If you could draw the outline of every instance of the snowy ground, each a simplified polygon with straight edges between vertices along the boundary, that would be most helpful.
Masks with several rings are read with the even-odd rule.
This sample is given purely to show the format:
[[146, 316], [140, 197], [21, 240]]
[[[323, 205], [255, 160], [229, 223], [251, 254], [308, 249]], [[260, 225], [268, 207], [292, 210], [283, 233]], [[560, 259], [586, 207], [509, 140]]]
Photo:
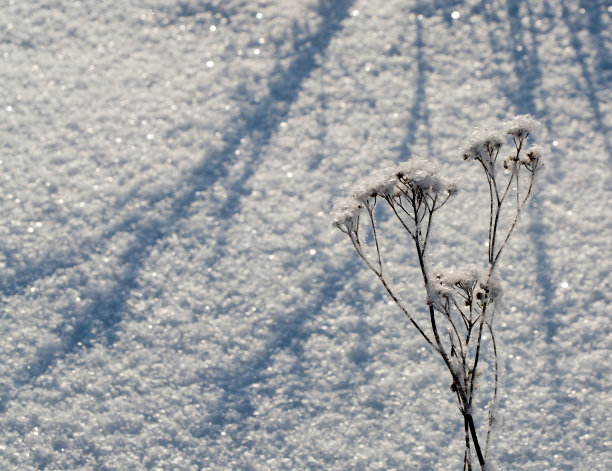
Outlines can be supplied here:
[[[424, 346], [401, 313], [387, 299], [342, 234], [329, 226], [332, 197], [344, 194], [356, 178], [376, 168], [417, 155], [437, 161], [445, 172], [463, 177], [465, 189], [438, 223], [435, 256], [453, 264], [481, 257], [480, 229], [471, 223], [485, 193], [475, 168], [461, 161], [456, 150], [474, 125], [531, 112], [544, 123], [537, 142], [552, 149], [542, 186], [505, 258], [505, 310], [500, 324], [506, 367], [495, 455], [505, 470], [607, 470], [612, 468], [611, 386], [612, 222], [612, 2], [601, 0], [464, 0], [270, 0], [6, 1], [0, 6], [1, 226], [0, 470], [267, 469], [458, 470], [462, 463], [462, 426], [442, 364]], [[420, 303], [420, 286], [407, 279], [406, 287]]]

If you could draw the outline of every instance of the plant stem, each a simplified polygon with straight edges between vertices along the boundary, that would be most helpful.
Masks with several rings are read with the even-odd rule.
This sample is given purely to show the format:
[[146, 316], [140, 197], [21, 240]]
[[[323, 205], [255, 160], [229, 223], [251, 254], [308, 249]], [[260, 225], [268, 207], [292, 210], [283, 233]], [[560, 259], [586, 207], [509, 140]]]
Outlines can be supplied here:
[[470, 439], [468, 422], [466, 417], [464, 415], [464, 427], [465, 443], [464, 462], [463, 471], [471, 471], [472, 469], [470, 457]]
[[465, 420], [466, 420], [471, 433], [472, 439], [477, 456], [481, 467], [485, 465], [485, 461], [481, 451], [476, 432], [473, 420], [471, 414], [465, 414]]

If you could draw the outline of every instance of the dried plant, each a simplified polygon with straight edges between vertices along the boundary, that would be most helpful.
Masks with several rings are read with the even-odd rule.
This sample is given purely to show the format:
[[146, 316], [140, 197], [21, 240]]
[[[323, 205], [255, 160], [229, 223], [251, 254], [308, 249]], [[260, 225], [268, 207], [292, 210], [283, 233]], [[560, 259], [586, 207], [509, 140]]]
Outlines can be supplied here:
[[[499, 394], [499, 350], [494, 327], [502, 291], [498, 267], [501, 256], [528, 200], [535, 190], [535, 182], [543, 166], [542, 160], [543, 150], [537, 146], [526, 149], [528, 137], [539, 124], [531, 115], [520, 115], [503, 124], [501, 129], [484, 127], [476, 130], [460, 150], [463, 160], [479, 162], [486, 178], [490, 200], [488, 219], [487, 263], [479, 267], [472, 264], [456, 268], [430, 268], [427, 257], [434, 216], [458, 191], [458, 181], [440, 175], [434, 164], [424, 160], [413, 160], [379, 171], [357, 183], [348, 197], [337, 200], [332, 213], [334, 225], [349, 237], [357, 253], [378, 278], [388, 294], [409, 320], [432, 350], [440, 355], [451, 377], [451, 388], [463, 418], [465, 446], [463, 465], [464, 471], [473, 469], [472, 449], [481, 468], [491, 470], [493, 466], [488, 454]], [[381, 206], [387, 206], [413, 242], [426, 294], [426, 315], [416, 316], [400, 298], [390, 279], [388, 266], [385, 260], [375, 212]], [[474, 419], [476, 395], [486, 349], [493, 366], [489, 388], [492, 396], [487, 408], [488, 421], [480, 426], [480, 437], [486, 436], [483, 447]], [[500, 153], [509, 140], [513, 147], [510, 155], [502, 160]], [[483, 342], [487, 333], [491, 341]], [[502, 218], [509, 211], [511, 216]]]

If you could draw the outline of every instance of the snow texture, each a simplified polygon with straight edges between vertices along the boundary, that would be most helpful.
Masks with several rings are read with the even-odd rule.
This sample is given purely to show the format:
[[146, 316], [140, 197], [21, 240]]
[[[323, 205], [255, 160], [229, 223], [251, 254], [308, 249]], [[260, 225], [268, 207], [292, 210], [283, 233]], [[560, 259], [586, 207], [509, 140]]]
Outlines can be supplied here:
[[[608, 1], [464, 0], [241, 0], [29, 1], [6, 0], [0, 10], [1, 220], [0, 470], [193, 470], [264, 469], [458, 470], [462, 461], [463, 431], [442, 363], [428, 351], [402, 314], [389, 301], [343, 235], [328, 222], [333, 199], [350, 193], [350, 183], [372, 172], [419, 156], [437, 163], [442, 174], [462, 178], [461, 196], [442, 209], [448, 214], [436, 222], [431, 264], [458, 267], [486, 256], [487, 192], [477, 165], [466, 165], [456, 151], [474, 126], [528, 113], [543, 122], [532, 143], [551, 150], [536, 196], [525, 212], [502, 263], [503, 308], [495, 317], [507, 367], [499, 404], [499, 423], [491, 452], [501, 469], [531, 471], [612, 470], [611, 324], [612, 290], [612, 4]], [[393, 281], [422, 305], [422, 286], [397, 276]], [[407, 240], [400, 234], [387, 242], [402, 251]]]

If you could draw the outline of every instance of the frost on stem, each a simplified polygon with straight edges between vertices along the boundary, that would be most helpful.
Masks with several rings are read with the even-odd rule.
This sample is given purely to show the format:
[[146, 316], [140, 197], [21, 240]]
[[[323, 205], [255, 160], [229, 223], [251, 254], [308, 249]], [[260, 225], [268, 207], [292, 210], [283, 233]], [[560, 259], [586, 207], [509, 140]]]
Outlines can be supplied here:
[[[502, 125], [501, 129], [488, 127], [477, 129], [460, 149], [460, 153], [466, 161], [473, 160], [479, 162], [483, 168], [489, 189], [490, 203], [489, 236], [488, 244], [489, 250], [489, 264], [492, 272], [518, 221], [519, 216], [528, 200], [535, 190], [535, 185], [538, 176], [543, 166], [544, 149], [538, 146], [533, 146], [525, 151], [528, 136], [541, 124], [530, 115], [518, 115]], [[499, 228], [501, 209], [511, 193], [514, 201], [514, 216], [504, 236], [499, 237]], [[503, 167], [506, 171], [504, 176], [499, 176], [496, 171], [499, 153], [509, 135], [514, 147], [511, 154], [503, 160]]]
[[[380, 170], [358, 181], [354, 186], [349, 196], [335, 201], [332, 216], [332, 224], [348, 235], [357, 253], [366, 264], [378, 277], [387, 292], [412, 323], [429, 345], [438, 350], [440, 349], [399, 299], [391, 287], [387, 278], [374, 212], [379, 201], [386, 203], [402, 226], [409, 234], [415, 245], [421, 271], [427, 287], [427, 279], [425, 258], [433, 214], [458, 192], [458, 181], [440, 175], [435, 165], [425, 160], [416, 159]], [[369, 231], [373, 240], [373, 247], [369, 249], [364, 236]], [[437, 332], [434, 327], [434, 335], [438, 344]]]
[[[483, 263], [431, 270], [426, 260], [433, 216], [458, 190], [457, 180], [440, 175], [435, 165], [428, 161], [416, 159], [377, 171], [357, 182], [347, 198], [336, 199], [332, 213], [333, 224], [349, 237], [359, 256], [377, 276], [386, 291], [434, 352], [440, 355], [451, 377], [451, 388], [464, 421], [464, 471], [473, 470], [472, 457], [476, 457], [481, 469], [494, 469], [488, 453], [499, 394], [499, 353], [494, 324], [503, 290], [497, 265], [526, 203], [535, 190], [535, 181], [542, 168], [545, 150], [538, 146], [527, 147], [527, 140], [539, 124], [531, 115], [519, 115], [497, 128], [481, 127], [472, 133], [460, 150], [463, 160], [478, 162], [484, 171], [489, 193], [488, 257]], [[381, 203], [391, 210], [400, 228], [407, 232], [413, 242], [427, 298], [427, 314], [418, 316], [410, 312], [390, 283], [375, 214]], [[487, 411], [488, 421], [478, 427], [473, 420], [478, 407], [476, 397], [479, 384], [483, 377], [489, 378], [491, 398]], [[500, 150], [510, 140], [514, 148], [506, 159], [498, 159]], [[486, 438], [482, 449], [479, 441], [483, 427]], [[492, 371], [484, 375], [486, 363], [493, 365]], [[496, 171], [502, 165], [506, 171]]]

